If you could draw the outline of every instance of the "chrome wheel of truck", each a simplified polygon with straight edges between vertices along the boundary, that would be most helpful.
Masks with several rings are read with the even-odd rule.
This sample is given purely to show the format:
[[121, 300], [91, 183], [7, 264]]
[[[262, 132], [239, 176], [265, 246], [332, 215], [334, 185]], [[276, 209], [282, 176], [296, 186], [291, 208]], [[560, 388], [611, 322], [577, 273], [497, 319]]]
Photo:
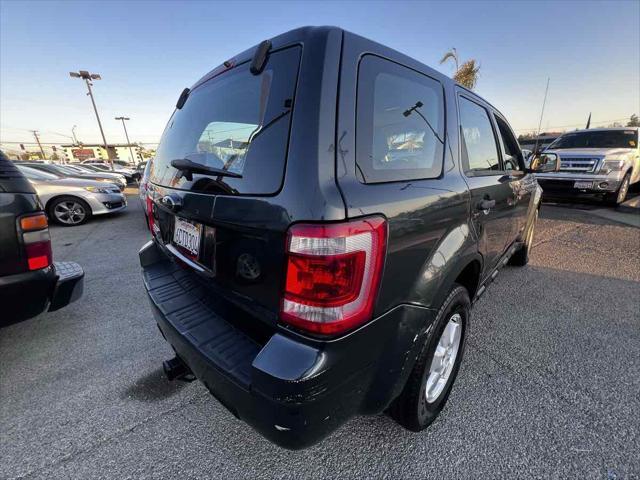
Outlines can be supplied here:
[[624, 177], [617, 191], [606, 195], [604, 200], [607, 204], [614, 207], [623, 203], [626, 199], [630, 184], [630, 175], [628, 172]]

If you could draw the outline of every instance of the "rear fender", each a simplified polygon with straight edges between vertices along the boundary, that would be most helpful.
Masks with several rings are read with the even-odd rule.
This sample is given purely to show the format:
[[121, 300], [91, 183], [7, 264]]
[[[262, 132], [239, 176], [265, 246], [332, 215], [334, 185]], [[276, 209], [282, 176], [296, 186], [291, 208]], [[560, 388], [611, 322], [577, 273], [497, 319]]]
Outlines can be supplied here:
[[435, 250], [423, 267], [413, 287], [412, 297], [415, 303], [435, 310], [439, 309], [456, 279], [464, 269], [473, 261], [478, 261], [482, 267], [482, 258], [477, 249], [477, 245], [473, 237], [469, 224], [463, 222], [452, 229], [444, 236]]

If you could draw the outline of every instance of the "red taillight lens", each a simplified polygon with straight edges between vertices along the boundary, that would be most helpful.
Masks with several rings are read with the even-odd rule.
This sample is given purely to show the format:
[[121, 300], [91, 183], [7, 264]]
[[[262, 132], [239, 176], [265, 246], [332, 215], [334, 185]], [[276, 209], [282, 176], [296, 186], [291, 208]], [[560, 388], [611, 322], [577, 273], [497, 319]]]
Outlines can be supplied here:
[[386, 221], [379, 216], [339, 224], [299, 224], [291, 227], [288, 236], [287, 267], [284, 297], [281, 313], [281, 321], [304, 330], [325, 335], [342, 333], [370, 320], [383, 268], [386, 239]]
[[48, 267], [52, 262], [52, 253], [50, 241], [44, 241], [31, 244], [25, 245], [25, 249], [29, 270], [36, 270]]
[[49, 232], [47, 218], [43, 211], [38, 213], [21, 217], [19, 221], [19, 230], [22, 234], [22, 238], [27, 264], [29, 270], [37, 270], [48, 267], [52, 264], [52, 252]]
[[148, 225], [149, 229], [153, 234], [154, 228], [154, 223], [155, 221], [153, 215], [153, 204], [152, 200], [148, 194], [145, 196], [146, 202], [147, 211]]

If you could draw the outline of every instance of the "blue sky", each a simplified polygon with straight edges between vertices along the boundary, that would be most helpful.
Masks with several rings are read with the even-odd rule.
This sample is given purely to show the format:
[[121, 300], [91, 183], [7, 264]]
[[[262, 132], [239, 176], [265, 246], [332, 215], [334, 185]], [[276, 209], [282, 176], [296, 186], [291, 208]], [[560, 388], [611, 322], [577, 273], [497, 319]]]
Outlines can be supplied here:
[[39, 2], [0, 0], [0, 141], [31, 141], [30, 129], [39, 129], [45, 142], [68, 143], [72, 125], [78, 125], [76, 133], [84, 143], [99, 141], [99, 131], [82, 82], [69, 78], [68, 71], [82, 69], [100, 73], [104, 79], [95, 83], [95, 95], [109, 142], [124, 142], [121, 125], [112, 118], [121, 115], [130, 116], [129, 131], [132, 141], [157, 142], [181, 90], [222, 61], [264, 39], [302, 25], [336, 25], [383, 43], [451, 75], [453, 66], [437, 64], [443, 53], [455, 46], [463, 59], [473, 57], [481, 63], [481, 75], [476, 90], [503, 111], [519, 134], [537, 126], [547, 77], [551, 80], [543, 127], [574, 128], [584, 123], [591, 110], [594, 124], [622, 119], [640, 111], [640, 1], [598, 1], [431, 2], [250, 2], [54, 1]]

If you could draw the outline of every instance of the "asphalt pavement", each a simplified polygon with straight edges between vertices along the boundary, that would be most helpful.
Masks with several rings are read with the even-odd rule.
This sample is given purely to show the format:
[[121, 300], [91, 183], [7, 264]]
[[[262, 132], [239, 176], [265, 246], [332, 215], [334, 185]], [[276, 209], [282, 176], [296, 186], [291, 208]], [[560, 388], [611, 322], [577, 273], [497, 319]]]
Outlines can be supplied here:
[[640, 229], [577, 209], [545, 204], [542, 209], [530, 265], [524, 268], [506, 267], [475, 307], [465, 360], [444, 412], [428, 430], [415, 434], [402, 429], [385, 415], [354, 418], [318, 446], [294, 453], [274, 446], [229, 413], [198, 383], [169, 383], [162, 377], [161, 362], [172, 355], [154, 324], [141, 280], [137, 251], [149, 238], [138, 199], [131, 195], [128, 211], [74, 228], [52, 227], [55, 260], [78, 261], [86, 270], [84, 298], [66, 308], [0, 330], [0, 478], [92, 479], [161, 478], [483, 478], [640, 478]]

